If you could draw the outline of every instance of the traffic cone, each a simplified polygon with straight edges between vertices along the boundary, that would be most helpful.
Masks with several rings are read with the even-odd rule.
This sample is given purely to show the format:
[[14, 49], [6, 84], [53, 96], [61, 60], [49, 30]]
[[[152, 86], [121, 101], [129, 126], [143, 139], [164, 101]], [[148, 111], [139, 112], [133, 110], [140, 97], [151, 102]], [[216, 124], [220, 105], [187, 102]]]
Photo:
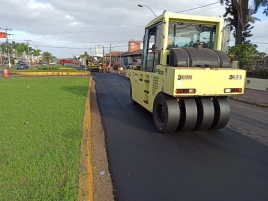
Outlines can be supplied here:
[[8, 71], [5, 67], [3, 70], [3, 77], [8, 78], [9, 76]]

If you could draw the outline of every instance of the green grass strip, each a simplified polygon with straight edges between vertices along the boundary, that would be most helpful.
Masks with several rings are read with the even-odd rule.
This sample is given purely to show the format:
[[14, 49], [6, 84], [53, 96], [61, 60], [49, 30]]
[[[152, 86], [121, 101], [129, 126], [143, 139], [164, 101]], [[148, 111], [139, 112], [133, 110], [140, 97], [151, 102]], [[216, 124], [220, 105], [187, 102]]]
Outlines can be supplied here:
[[79, 154], [85, 103], [89, 79], [88, 77], [26, 77], [0, 79], [1, 93], [0, 100], [1, 104], [0, 123], [0, 200], [36, 201], [57, 200], [77, 200], [77, 190], [79, 167]]

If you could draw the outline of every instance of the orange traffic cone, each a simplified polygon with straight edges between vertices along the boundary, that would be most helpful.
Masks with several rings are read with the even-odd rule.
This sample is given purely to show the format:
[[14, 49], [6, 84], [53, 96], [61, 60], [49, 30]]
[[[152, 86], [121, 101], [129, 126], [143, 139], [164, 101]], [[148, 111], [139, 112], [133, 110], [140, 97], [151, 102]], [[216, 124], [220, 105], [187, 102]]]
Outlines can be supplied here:
[[5, 67], [3, 70], [3, 77], [8, 78], [9, 76], [8, 71]]

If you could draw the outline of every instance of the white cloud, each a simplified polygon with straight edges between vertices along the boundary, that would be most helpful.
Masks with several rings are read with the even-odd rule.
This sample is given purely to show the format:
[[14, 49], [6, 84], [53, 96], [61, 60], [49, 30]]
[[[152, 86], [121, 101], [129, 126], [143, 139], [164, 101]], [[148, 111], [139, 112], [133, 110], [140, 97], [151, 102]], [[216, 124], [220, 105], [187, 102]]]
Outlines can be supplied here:
[[[191, 0], [187, 1], [161, 0], [147, 0], [143, 2], [138, 0], [112, 0], [114, 1], [102, 0], [61, 0], [1, 0], [0, 25], [3, 28], [10, 28], [14, 29], [10, 32], [15, 34], [9, 38], [20, 43], [31, 38], [30, 45], [34, 47], [36, 46], [44, 51], [49, 51], [54, 55], [60, 57], [71, 57], [85, 51], [94, 53], [94, 46], [100, 44], [105, 46], [105, 52], [109, 51], [110, 43], [115, 50], [127, 50], [127, 42], [131, 39], [143, 38], [144, 27], [148, 22], [154, 18], [154, 14], [146, 7], [140, 8], [136, 4], [144, 3], [152, 9], [156, 15], [160, 15], [164, 10], [172, 12], [181, 11], [209, 4], [215, 3], [215, 0], [201, 1], [197, 1]], [[191, 14], [217, 16], [223, 15], [224, 7], [219, 4], [213, 4], [213, 5], [189, 11], [182, 13]], [[260, 25], [256, 23], [253, 34], [260, 34], [268, 36], [264, 29], [267, 25], [267, 21], [263, 20]], [[0, 42], [5, 41], [0, 38]]]
[[65, 19], [72, 20], [74, 20], [74, 17], [71, 17], [71, 16], [67, 14], [65, 17]]

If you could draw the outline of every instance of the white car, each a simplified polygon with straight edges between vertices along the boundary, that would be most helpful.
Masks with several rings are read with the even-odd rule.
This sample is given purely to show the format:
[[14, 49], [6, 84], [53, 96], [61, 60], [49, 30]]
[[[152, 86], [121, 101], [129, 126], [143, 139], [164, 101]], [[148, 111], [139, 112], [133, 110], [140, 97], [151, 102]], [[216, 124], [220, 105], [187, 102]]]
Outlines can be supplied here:
[[56, 65], [56, 62], [51, 62], [50, 65]]

